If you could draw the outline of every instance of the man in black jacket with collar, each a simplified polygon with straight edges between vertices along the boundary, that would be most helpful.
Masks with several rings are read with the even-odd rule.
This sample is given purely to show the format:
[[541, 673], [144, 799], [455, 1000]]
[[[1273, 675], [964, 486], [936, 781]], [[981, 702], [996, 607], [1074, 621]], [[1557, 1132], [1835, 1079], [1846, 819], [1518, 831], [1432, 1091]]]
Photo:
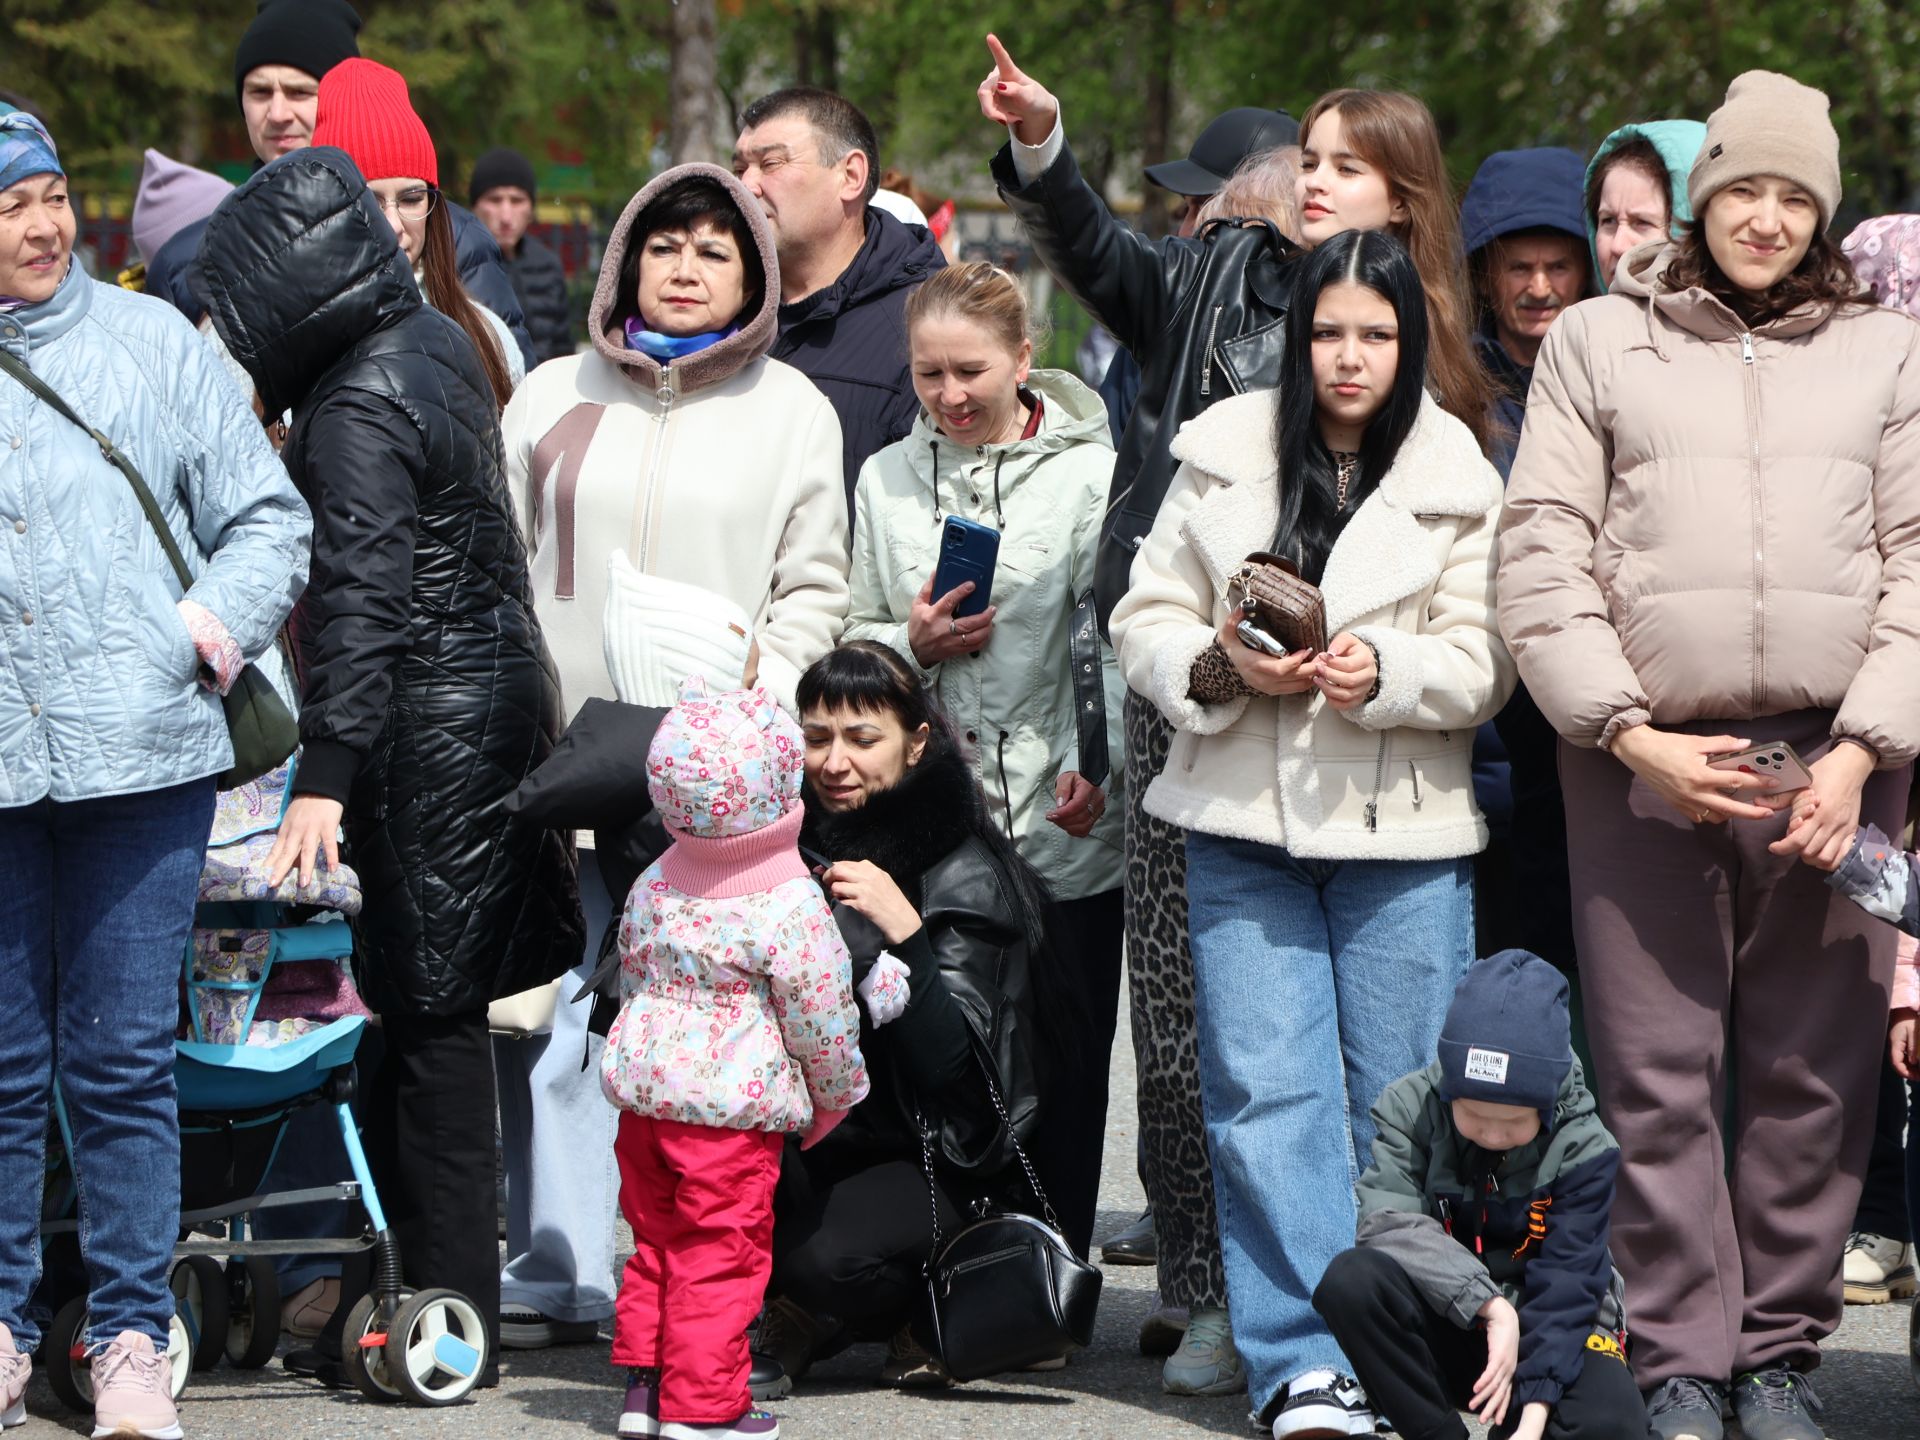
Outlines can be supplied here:
[[[357, 56], [361, 17], [346, 0], [260, 0], [258, 12], [235, 51], [235, 86], [251, 145], [261, 166], [310, 143], [318, 104], [319, 79], [339, 61]], [[471, 213], [448, 200], [446, 205], [455, 227], [456, 252], [461, 280], [473, 298], [504, 321], [519, 345], [529, 369], [536, 362], [521, 308], [491, 235]], [[187, 275], [207, 227], [204, 219], [182, 228], [148, 260], [145, 293], [166, 299], [197, 325], [204, 311], [187, 286]]]
[[778, 336], [769, 354], [806, 374], [830, 401], [841, 423], [849, 516], [859, 471], [870, 455], [907, 435], [920, 409], [909, 374], [904, 312], [908, 291], [946, 263], [929, 231], [903, 223], [869, 204], [878, 185], [877, 141], [870, 121], [850, 102], [825, 90], [797, 87], [771, 93], [747, 107], [733, 157], [733, 171], [760, 200], [775, 233], [781, 282]]

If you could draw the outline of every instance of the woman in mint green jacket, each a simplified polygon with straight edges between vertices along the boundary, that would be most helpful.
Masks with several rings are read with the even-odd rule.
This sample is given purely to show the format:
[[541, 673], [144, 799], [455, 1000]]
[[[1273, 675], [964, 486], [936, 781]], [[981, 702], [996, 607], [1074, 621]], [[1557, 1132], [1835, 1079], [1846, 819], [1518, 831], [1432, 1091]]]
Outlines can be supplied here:
[[1603, 288], [1610, 288], [1620, 260], [1637, 245], [1674, 239], [1693, 218], [1687, 194], [1687, 178], [1705, 135], [1705, 125], [1694, 120], [1678, 119], [1628, 124], [1610, 133], [1597, 149], [1585, 172], [1584, 206], [1596, 270]]
[[[908, 658], [952, 722], [994, 818], [1047, 881], [1059, 905], [1050, 933], [1058, 959], [1074, 975], [1090, 1017], [1083, 1038], [1087, 1049], [1054, 1113], [1061, 1126], [1055, 1143], [1072, 1152], [1070, 1194], [1053, 1197], [1076, 1247], [1084, 1252], [1092, 1224], [1106, 1102], [1105, 1080], [1121, 975], [1122, 687], [1114, 654], [1090, 625], [1094, 554], [1114, 459], [1105, 409], [1095, 393], [1065, 372], [1032, 369], [1026, 303], [1014, 279], [988, 263], [948, 267], [917, 289], [906, 308], [912, 378], [922, 410], [909, 436], [869, 458], [857, 482], [847, 638], [879, 640]], [[936, 596], [932, 583], [947, 516], [976, 521], [1001, 535], [988, 608], [979, 615], [954, 617], [967, 587]]]

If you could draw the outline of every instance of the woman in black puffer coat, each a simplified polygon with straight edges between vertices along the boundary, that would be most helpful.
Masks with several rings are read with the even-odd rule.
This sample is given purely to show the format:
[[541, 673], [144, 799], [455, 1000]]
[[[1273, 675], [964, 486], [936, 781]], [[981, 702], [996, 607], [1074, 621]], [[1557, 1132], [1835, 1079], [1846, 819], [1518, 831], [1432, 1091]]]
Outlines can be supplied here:
[[314, 146], [265, 167], [224, 202], [209, 224], [191, 282], [230, 351], [255, 380], [266, 414], [295, 413], [283, 458], [316, 517], [312, 581], [293, 622], [302, 687], [300, 763], [274, 863], [312, 869], [317, 851], [333, 862], [338, 824], [366, 893], [357, 946], [361, 990], [382, 1019], [386, 1057], [367, 1087], [363, 1122], [410, 1285], [456, 1287], [492, 1319], [499, 1312], [492, 1141], [495, 1108], [485, 1007], [494, 999], [556, 977], [578, 958], [584, 939], [568, 838], [509, 818], [504, 800], [550, 752], [563, 724], [558, 682], [532, 609], [524, 552], [504, 480], [496, 406], [477, 355], [459, 326], [424, 304], [391, 228], [343, 151]]

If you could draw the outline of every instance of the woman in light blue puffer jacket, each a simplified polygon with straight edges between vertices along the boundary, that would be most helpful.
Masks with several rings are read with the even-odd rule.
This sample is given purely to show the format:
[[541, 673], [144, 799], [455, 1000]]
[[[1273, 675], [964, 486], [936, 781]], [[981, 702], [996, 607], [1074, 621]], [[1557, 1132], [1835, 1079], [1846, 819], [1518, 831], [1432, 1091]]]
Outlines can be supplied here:
[[178, 1436], [164, 1353], [173, 1304], [167, 1271], [178, 1224], [179, 1156], [172, 1064], [179, 978], [219, 774], [233, 762], [219, 695], [272, 640], [306, 581], [311, 519], [244, 399], [191, 327], [166, 303], [93, 281], [73, 262], [74, 212], [51, 138], [29, 115], [0, 113], [0, 345], [126, 454], [148, 483], [196, 579], [185, 595], [128, 482], [83, 430], [8, 374], [0, 373], [0, 868], [9, 889], [0, 914], [0, 980], [14, 998], [0, 1036], [0, 1424], [17, 1424], [36, 1327], [24, 1312], [39, 1271], [38, 1220], [51, 1085], [57, 1075], [71, 1124], [71, 1157], [80, 1199], [98, 1433]]

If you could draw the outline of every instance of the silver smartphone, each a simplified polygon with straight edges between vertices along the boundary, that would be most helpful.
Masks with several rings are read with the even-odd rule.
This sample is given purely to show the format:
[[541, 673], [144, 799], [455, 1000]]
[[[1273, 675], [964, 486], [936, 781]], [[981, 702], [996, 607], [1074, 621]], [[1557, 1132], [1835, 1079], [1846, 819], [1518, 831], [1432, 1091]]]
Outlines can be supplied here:
[[1759, 789], [1760, 794], [1780, 794], [1807, 788], [1811, 783], [1810, 770], [1790, 744], [1769, 741], [1740, 751], [1713, 757], [1708, 763], [1711, 769], [1758, 775], [1768, 782]]
[[1236, 624], [1235, 631], [1242, 643], [1251, 648], [1276, 657], [1286, 656], [1287, 652], [1282, 644], [1256, 625], [1249, 619], [1243, 618]]

